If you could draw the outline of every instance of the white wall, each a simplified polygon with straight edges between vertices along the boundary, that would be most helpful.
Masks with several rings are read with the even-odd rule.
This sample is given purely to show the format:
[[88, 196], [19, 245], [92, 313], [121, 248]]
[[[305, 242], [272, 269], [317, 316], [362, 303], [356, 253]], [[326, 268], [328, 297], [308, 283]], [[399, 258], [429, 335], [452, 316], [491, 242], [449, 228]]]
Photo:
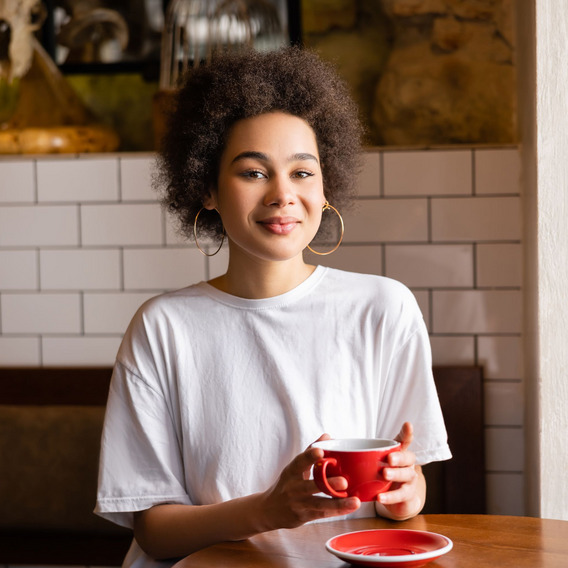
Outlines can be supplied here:
[[566, 6], [551, 0], [532, 0], [520, 3], [519, 32], [522, 39], [520, 93], [522, 128], [525, 200], [524, 205], [525, 231], [525, 314], [527, 400], [526, 429], [527, 510], [531, 515], [568, 520], [568, 486], [565, 481], [568, 470], [568, 348], [568, 305], [566, 287], [568, 280], [568, 163], [566, 159], [568, 148], [568, 70], [566, 64], [568, 56]]
[[526, 513], [532, 516], [540, 516], [540, 444], [539, 437], [540, 406], [538, 328], [538, 215], [536, 149], [536, 58], [535, 16], [533, 0], [528, 0], [519, 3], [517, 7], [517, 36], [523, 40], [518, 42], [517, 63], [518, 73], [519, 129], [522, 142], [521, 146], [523, 209], [523, 312], [524, 316], [523, 329], [523, 336], [525, 395], [524, 423], [525, 427], [525, 493]]
[[[463, 148], [420, 151], [372, 149], [365, 153], [357, 211], [345, 216], [346, 230], [344, 245], [334, 255], [309, 259], [345, 269], [386, 275], [403, 281], [415, 292], [430, 330], [435, 364], [482, 364], [485, 369], [487, 471], [489, 512], [503, 514], [523, 514], [523, 421], [522, 341], [520, 159], [516, 148]], [[111, 365], [123, 332], [136, 308], [147, 298], [162, 291], [183, 286], [222, 273], [226, 262], [225, 251], [208, 260], [193, 246], [176, 237], [150, 188], [151, 154], [102, 155], [0, 159], [0, 366]]]

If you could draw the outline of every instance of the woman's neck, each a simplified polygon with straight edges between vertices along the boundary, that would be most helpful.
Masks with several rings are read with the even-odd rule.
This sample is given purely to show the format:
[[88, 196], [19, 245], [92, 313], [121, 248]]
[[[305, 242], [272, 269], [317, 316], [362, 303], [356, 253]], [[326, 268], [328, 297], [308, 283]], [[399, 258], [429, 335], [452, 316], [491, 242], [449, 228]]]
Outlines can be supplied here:
[[286, 261], [261, 263], [257, 262], [247, 264], [229, 261], [228, 269], [225, 274], [209, 281], [209, 284], [222, 291], [238, 297], [250, 299], [262, 299], [281, 295], [295, 288], [309, 277], [315, 271], [315, 266], [305, 264], [301, 255], [299, 257]]

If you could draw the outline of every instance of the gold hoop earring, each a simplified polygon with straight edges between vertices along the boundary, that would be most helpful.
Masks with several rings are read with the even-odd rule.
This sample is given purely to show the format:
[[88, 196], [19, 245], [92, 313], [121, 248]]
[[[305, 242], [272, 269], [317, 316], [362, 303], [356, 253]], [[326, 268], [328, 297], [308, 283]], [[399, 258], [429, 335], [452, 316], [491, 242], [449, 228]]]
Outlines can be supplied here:
[[226, 234], [224, 228], [222, 237], [221, 242], [218, 248], [215, 252], [210, 254], [204, 251], [199, 244], [197, 234], [197, 221], [200, 214], [204, 208], [203, 206], [198, 212], [195, 217], [193, 227], [193, 233], [195, 242], [197, 247], [202, 254], [209, 257], [216, 255], [221, 249], [223, 245], [225, 238]]
[[339, 218], [341, 231], [340, 237], [338, 242], [335, 247], [331, 250], [327, 252], [318, 252], [314, 250], [308, 245], [307, 248], [313, 253], [317, 255], [324, 256], [328, 255], [336, 251], [340, 245], [343, 239], [344, 233], [344, 223], [341, 215], [337, 209], [331, 205], [326, 201], [322, 209], [322, 213], [329, 209], [333, 210]]

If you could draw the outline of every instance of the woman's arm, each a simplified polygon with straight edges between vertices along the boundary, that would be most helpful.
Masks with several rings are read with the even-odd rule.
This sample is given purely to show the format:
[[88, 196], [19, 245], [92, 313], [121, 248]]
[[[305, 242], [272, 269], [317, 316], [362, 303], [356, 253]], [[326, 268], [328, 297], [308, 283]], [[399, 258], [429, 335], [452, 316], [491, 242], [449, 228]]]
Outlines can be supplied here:
[[141, 547], [151, 558], [162, 559], [185, 556], [202, 548], [220, 541], [242, 539], [262, 531], [263, 524], [261, 503], [262, 495], [258, 494], [218, 504], [198, 506], [175, 504], [162, 504], [134, 514], [134, 537]]
[[[185, 556], [202, 548], [221, 541], [244, 539], [259, 533], [279, 528], [292, 528], [320, 518], [348, 514], [360, 508], [359, 498], [332, 499], [316, 496], [319, 491], [314, 482], [308, 478], [310, 469], [317, 460], [323, 458], [323, 450], [314, 448], [309, 448], [299, 455], [284, 469], [276, 483], [268, 491], [216, 504], [196, 506], [175, 504], [162, 504], [134, 514], [134, 535], [141, 548], [152, 558], [161, 559]], [[342, 476], [329, 481], [338, 490], [346, 489], [347, 482]], [[328, 438], [325, 434], [320, 440]]]

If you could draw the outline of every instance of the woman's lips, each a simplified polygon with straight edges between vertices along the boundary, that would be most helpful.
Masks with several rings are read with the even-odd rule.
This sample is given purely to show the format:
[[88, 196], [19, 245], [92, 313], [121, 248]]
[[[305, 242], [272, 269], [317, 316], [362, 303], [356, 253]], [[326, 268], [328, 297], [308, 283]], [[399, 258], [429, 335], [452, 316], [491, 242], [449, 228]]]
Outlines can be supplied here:
[[299, 223], [298, 219], [291, 217], [271, 217], [258, 222], [260, 225], [268, 231], [274, 234], [283, 235], [288, 234], [294, 230]]

